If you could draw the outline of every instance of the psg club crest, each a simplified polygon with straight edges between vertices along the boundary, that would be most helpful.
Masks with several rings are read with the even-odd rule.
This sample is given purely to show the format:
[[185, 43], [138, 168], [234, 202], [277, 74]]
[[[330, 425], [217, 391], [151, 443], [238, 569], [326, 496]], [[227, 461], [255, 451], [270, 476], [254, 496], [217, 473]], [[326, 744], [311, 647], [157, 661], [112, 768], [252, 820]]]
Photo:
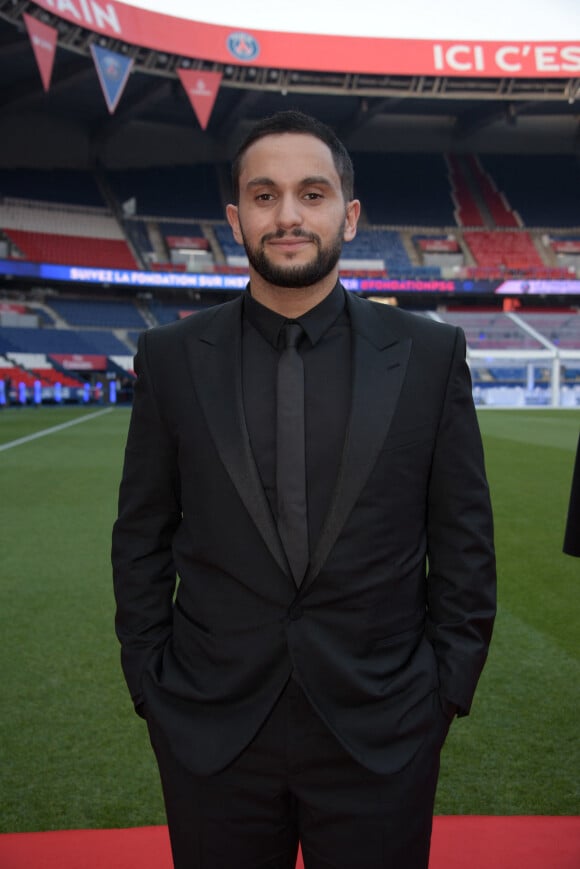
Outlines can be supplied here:
[[258, 56], [260, 49], [259, 44], [255, 38], [249, 34], [241, 32], [237, 32], [229, 35], [227, 42], [228, 51], [238, 60], [249, 62], [253, 60]]
[[121, 63], [119, 62], [119, 58], [115, 55], [107, 54], [103, 56], [102, 67], [103, 72], [110, 82], [116, 82], [120, 80], [124, 72], [121, 67]]

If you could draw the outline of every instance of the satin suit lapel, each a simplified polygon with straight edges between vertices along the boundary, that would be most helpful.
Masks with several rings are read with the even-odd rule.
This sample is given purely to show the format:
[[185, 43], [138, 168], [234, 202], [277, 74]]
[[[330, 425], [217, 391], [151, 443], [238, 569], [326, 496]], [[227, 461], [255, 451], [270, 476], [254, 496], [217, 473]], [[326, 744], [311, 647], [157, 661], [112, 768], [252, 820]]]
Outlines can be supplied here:
[[198, 338], [193, 340], [189, 349], [191, 368], [196, 390], [219, 455], [237, 490], [239, 495], [276, 562], [285, 573], [289, 572], [284, 552], [259, 475], [252, 451], [243, 408], [242, 375], [242, 297], [216, 311], [216, 315]]
[[313, 554], [309, 570], [301, 587], [302, 592], [313, 581], [325, 562], [375, 464], [386, 437], [400, 394], [411, 347], [411, 339], [400, 340], [386, 325], [383, 317], [379, 315], [374, 307], [355, 296], [346, 294], [352, 329], [352, 392], [350, 416], [339, 474], [331, 503], [320, 538]]

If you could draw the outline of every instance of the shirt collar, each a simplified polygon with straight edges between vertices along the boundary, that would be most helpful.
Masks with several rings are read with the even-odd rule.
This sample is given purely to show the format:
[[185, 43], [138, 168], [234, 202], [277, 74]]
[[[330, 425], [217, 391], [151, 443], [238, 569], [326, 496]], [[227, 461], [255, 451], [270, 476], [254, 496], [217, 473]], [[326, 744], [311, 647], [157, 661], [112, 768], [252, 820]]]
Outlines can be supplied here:
[[[344, 287], [338, 281], [330, 294], [319, 303], [296, 320], [303, 328], [311, 344], [315, 345], [334, 323], [345, 308], [346, 303]], [[280, 330], [288, 320], [281, 315], [265, 306], [252, 297], [249, 285], [244, 298], [244, 315], [250, 322], [271, 345], [278, 350]]]

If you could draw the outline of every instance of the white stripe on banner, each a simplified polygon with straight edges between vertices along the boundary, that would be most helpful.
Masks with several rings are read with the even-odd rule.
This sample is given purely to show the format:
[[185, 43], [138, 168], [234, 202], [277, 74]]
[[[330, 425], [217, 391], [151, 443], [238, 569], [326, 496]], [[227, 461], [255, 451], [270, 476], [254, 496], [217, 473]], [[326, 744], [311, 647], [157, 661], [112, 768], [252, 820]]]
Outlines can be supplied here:
[[13, 447], [27, 443], [31, 441], [48, 435], [101, 416], [112, 412], [113, 408], [107, 408], [87, 415], [32, 434], [4, 444], [0, 444], [0, 451], [4, 451]]

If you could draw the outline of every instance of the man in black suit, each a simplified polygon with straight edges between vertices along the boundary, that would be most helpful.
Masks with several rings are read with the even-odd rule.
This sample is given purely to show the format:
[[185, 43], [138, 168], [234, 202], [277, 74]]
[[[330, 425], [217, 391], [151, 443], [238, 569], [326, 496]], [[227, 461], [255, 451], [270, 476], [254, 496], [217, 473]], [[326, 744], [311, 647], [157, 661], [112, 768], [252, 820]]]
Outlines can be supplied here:
[[467, 715], [488, 648], [495, 611], [495, 570], [490, 503], [462, 331], [345, 293], [337, 277], [342, 244], [354, 238], [361, 205], [353, 196], [353, 170], [348, 153], [329, 128], [301, 113], [285, 112], [260, 122], [243, 142], [233, 163], [234, 203], [226, 208], [233, 235], [247, 250], [251, 283], [243, 297], [141, 335], [136, 362], [137, 379], [113, 544], [118, 633], [124, 671], [137, 711], [146, 718], [161, 774], [175, 866], [179, 869], [292, 869], [300, 841], [306, 869], [424, 869], [427, 865], [440, 750], [454, 715]]

